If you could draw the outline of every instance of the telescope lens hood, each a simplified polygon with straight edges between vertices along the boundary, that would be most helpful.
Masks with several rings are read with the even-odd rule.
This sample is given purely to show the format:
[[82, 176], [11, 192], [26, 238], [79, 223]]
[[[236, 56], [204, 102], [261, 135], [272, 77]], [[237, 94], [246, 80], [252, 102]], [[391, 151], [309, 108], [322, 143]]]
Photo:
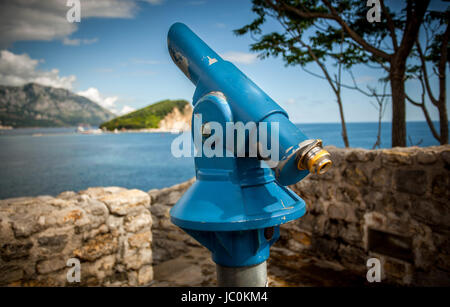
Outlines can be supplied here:
[[304, 142], [301, 145], [297, 155], [297, 168], [300, 170], [309, 170], [309, 172], [316, 174], [321, 175], [328, 171], [332, 164], [331, 155], [327, 151], [322, 148], [322, 141], [319, 139], [315, 140], [308, 140]]

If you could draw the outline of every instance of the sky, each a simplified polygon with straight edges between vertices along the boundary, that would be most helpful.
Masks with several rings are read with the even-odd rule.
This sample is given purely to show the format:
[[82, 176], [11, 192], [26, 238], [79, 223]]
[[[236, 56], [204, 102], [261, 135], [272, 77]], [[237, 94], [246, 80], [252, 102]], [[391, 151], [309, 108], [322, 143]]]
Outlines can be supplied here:
[[[185, 99], [191, 101], [195, 87], [173, 63], [167, 51], [167, 31], [174, 22], [184, 22], [213, 49], [224, 58], [231, 61], [287, 111], [291, 120], [297, 123], [340, 122], [338, 108], [334, 94], [327, 82], [307, 74], [299, 67], [286, 67], [281, 58], [258, 59], [257, 54], [250, 51], [250, 46], [254, 41], [250, 35], [236, 36], [232, 31], [254, 20], [255, 15], [251, 10], [251, 1], [245, 0], [81, 0], [81, 19], [79, 23], [69, 23], [66, 18], [70, 0], [3, 0], [0, 4], [0, 84], [19, 85], [30, 82], [70, 89], [74, 92], [87, 97], [117, 114], [123, 114], [164, 99]], [[354, 91], [344, 89], [343, 96], [345, 115], [347, 122], [377, 121], [378, 113], [365, 96]], [[376, 85], [379, 78], [383, 76], [382, 72], [364, 67], [356, 67], [353, 71], [359, 86]], [[407, 121], [424, 121], [422, 110], [407, 103]], [[268, 20], [265, 30], [276, 31], [282, 29], [276, 20]], [[417, 84], [407, 83], [407, 93], [418, 98]], [[391, 121], [390, 104], [382, 121]], [[430, 106], [430, 114], [435, 121], [438, 117], [437, 110]], [[316, 65], [311, 63], [307, 69], [318, 72]], [[438, 80], [432, 80], [435, 88]]]

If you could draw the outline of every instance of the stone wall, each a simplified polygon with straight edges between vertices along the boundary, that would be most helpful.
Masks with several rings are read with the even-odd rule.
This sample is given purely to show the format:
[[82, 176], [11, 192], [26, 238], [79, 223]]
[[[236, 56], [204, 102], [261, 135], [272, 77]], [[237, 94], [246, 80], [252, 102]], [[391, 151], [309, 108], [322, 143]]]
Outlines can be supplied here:
[[[382, 280], [386, 283], [405, 285], [450, 285], [450, 210], [449, 206], [450, 160], [450, 146], [424, 148], [398, 148], [386, 150], [340, 149], [333, 147], [326, 148], [332, 153], [334, 167], [323, 176], [310, 175], [291, 188], [306, 201], [308, 209], [305, 217], [282, 226], [280, 239], [272, 248], [269, 272], [282, 269], [292, 275], [315, 275], [318, 269], [305, 271], [305, 263], [313, 263], [319, 267], [332, 269], [346, 274], [335, 274], [335, 278], [346, 278], [352, 281], [332, 284], [343, 285], [364, 283], [367, 270], [366, 261], [373, 256], [381, 260], [382, 266]], [[186, 251], [199, 246], [196, 242], [170, 223], [169, 211], [172, 206], [187, 189], [193, 180], [170, 188], [150, 191], [152, 202], [151, 209], [154, 221], [154, 261], [156, 265], [170, 259], [179, 259]], [[322, 281], [333, 271], [318, 271], [321, 275], [307, 285], [328, 284]], [[355, 281], [352, 274], [359, 278]]]
[[398, 148], [386, 150], [343, 149], [329, 148], [335, 165], [329, 172], [322, 176], [311, 175], [291, 188], [305, 200], [308, 206], [307, 214], [300, 219], [283, 226], [280, 240], [273, 247], [272, 255], [276, 258], [287, 259], [295, 254], [313, 258], [324, 263], [329, 263], [363, 274], [367, 271], [366, 260], [372, 257], [380, 258], [382, 266], [383, 281], [398, 284], [427, 285], [450, 285], [450, 157], [450, 146], [425, 148]]
[[[404, 285], [450, 285], [450, 204], [450, 146], [375, 150], [327, 148], [333, 156], [334, 167], [323, 176], [310, 175], [291, 188], [306, 200], [308, 209], [305, 217], [281, 226], [281, 239], [272, 247], [269, 265], [269, 285], [359, 285], [365, 283], [367, 258], [375, 257], [382, 261], [383, 282]], [[169, 188], [144, 192], [119, 188], [92, 188], [78, 193], [66, 192], [56, 197], [17, 198], [0, 201], [0, 285], [66, 285], [67, 259], [75, 257], [81, 260], [81, 285], [120, 285], [205, 286], [215, 285], [215, 268], [208, 251], [170, 222], [169, 210], [195, 180], [191, 180]]]
[[153, 220], [152, 235], [153, 233], [153, 264], [156, 265], [160, 263], [177, 257], [185, 252], [187, 246], [200, 246], [198, 243], [170, 221], [170, 217], [169, 212], [172, 207], [189, 187], [195, 182], [195, 178], [188, 181], [171, 187], [160, 189], [153, 189], [148, 192], [150, 196], [152, 204], [150, 208]]
[[[35, 286], [104, 285], [124, 286], [145, 285], [151, 282], [153, 277], [151, 241], [152, 237], [151, 231], [152, 219], [149, 212], [150, 198], [148, 194], [141, 191], [110, 187], [111, 188], [92, 188], [78, 193], [65, 192], [56, 197], [47, 196], [15, 198], [0, 201], [0, 285]], [[69, 269], [66, 262], [71, 258], [80, 259], [81, 277], [80, 283], [69, 283], [66, 276]]]
[[189, 187], [195, 182], [195, 178], [185, 182], [171, 187], [158, 190], [154, 189], [149, 191], [152, 204], [150, 208], [153, 221], [152, 233], [153, 237], [152, 247], [153, 251], [154, 281], [153, 285], [158, 286], [216, 286], [215, 265], [211, 259], [209, 251], [171, 222], [169, 212], [172, 207]]

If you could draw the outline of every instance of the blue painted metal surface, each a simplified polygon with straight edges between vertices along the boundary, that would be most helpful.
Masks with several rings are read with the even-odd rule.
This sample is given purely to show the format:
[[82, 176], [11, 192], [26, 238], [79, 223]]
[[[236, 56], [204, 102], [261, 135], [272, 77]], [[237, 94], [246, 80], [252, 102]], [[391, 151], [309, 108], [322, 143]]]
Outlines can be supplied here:
[[196, 86], [193, 101], [194, 107], [204, 95], [214, 90], [224, 94], [231, 110], [235, 122], [266, 122], [270, 124], [277, 122], [279, 126], [279, 143], [280, 147], [278, 161], [285, 161], [286, 167], [278, 169], [277, 180], [283, 185], [293, 184], [304, 178], [309, 173], [305, 171], [298, 171], [297, 167], [292, 167], [295, 162], [291, 155], [297, 150], [300, 143], [308, 139], [289, 119], [286, 111], [284, 110], [236, 67], [231, 63], [224, 60], [185, 25], [180, 23], [176, 23], [170, 27], [168, 35], [168, 46], [170, 54], [175, 63]]
[[[193, 99], [193, 122], [201, 116], [203, 123], [218, 122], [225, 132], [226, 122], [253, 122], [258, 123], [265, 122], [270, 126], [275, 122], [279, 124], [279, 155], [280, 165], [275, 172], [261, 164], [257, 158], [231, 156], [215, 157], [196, 156], [195, 163], [197, 180], [170, 211], [172, 222], [183, 229], [211, 251], [214, 262], [223, 266], [236, 267], [253, 265], [265, 261], [269, 256], [269, 247], [279, 238], [279, 225], [301, 217], [305, 212], [305, 202], [284, 185], [296, 183], [307, 175], [308, 171], [299, 171], [295, 163], [295, 152], [301, 142], [308, 139], [289, 119], [286, 112], [230, 62], [225, 61], [208, 46], [184, 24], [176, 23], [169, 29], [168, 40], [169, 53], [176, 64], [194, 84], [196, 88]], [[200, 127], [193, 124], [192, 135], [201, 134]], [[223, 139], [215, 144], [228, 150]], [[195, 145], [200, 148], [204, 139], [200, 136], [201, 143]]]

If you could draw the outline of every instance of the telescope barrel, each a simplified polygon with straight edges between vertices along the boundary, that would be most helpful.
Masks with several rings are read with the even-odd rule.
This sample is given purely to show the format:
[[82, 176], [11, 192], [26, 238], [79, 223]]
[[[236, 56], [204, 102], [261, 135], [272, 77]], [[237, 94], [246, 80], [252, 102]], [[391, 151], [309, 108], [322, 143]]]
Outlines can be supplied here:
[[187, 77], [191, 80], [194, 85], [197, 85], [200, 76], [203, 72], [207, 71], [211, 61], [223, 61], [223, 59], [185, 25], [181, 23], [176, 23], [170, 27], [168, 35], [168, 45], [169, 53], [174, 62]]
[[[321, 142], [313, 142], [306, 137], [296, 125], [289, 120], [287, 112], [274, 101], [261, 89], [235, 66], [231, 63], [224, 60], [193, 32], [185, 25], [181, 23], [176, 23], [171, 26], [168, 35], [168, 45], [169, 53], [175, 63], [193, 83], [196, 87], [193, 99], [193, 106], [205, 95], [212, 92], [219, 92], [223, 93], [232, 112], [234, 122], [241, 122], [245, 124], [249, 122], [259, 123], [266, 122], [270, 126], [277, 122], [279, 135], [278, 141], [279, 155], [270, 160], [283, 162], [275, 169], [275, 174], [280, 183], [284, 185], [289, 185], [297, 182], [307, 175], [307, 170], [319, 173], [326, 170], [331, 164], [329, 155], [320, 161], [307, 153], [314, 147], [321, 147]], [[308, 150], [301, 153], [300, 148], [301, 143]], [[313, 165], [309, 165], [307, 161], [315, 161]], [[316, 165], [320, 162], [321, 166]]]
[[264, 118], [274, 113], [283, 113], [287, 118], [288, 116], [286, 112], [233, 64], [224, 60], [184, 24], [180, 23], [176, 23], [170, 27], [168, 35], [168, 46], [169, 52], [174, 62], [197, 87], [193, 101], [194, 107], [198, 100], [204, 95], [213, 91], [219, 91], [224, 94], [233, 112], [235, 122], [240, 121], [246, 123], [250, 121], [258, 123]]

